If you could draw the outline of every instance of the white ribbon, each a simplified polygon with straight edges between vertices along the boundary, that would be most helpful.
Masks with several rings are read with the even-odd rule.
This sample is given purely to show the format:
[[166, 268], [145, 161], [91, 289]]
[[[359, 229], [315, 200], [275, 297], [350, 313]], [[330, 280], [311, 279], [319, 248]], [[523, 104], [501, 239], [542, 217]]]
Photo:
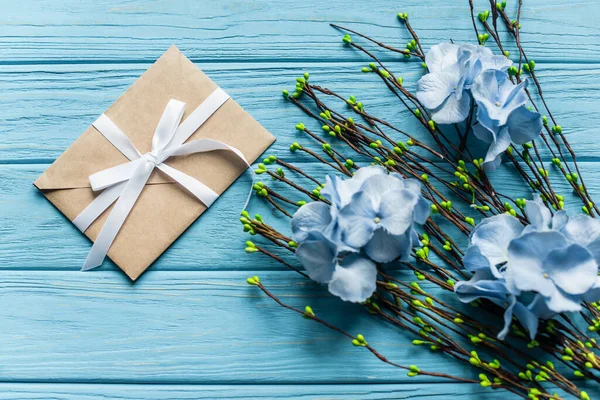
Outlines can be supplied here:
[[72, 221], [83, 233], [112, 203], [117, 202], [99, 233], [82, 267], [82, 271], [90, 270], [101, 265], [108, 251], [147, 182], [154, 168], [158, 168], [180, 184], [208, 207], [218, 198], [218, 194], [196, 179], [163, 163], [168, 157], [220, 150], [228, 150], [233, 152], [250, 167], [249, 163], [239, 150], [220, 141], [209, 139], [200, 139], [183, 144], [203, 123], [230, 98], [222, 89], [218, 88], [180, 124], [185, 108], [185, 103], [172, 99], [168, 103], [156, 128], [152, 141], [152, 149], [150, 153], [141, 154], [129, 139], [106, 115], [102, 114], [93, 124], [97, 130], [131, 161], [96, 173], [89, 177], [92, 190], [96, 191], [105, 190]]

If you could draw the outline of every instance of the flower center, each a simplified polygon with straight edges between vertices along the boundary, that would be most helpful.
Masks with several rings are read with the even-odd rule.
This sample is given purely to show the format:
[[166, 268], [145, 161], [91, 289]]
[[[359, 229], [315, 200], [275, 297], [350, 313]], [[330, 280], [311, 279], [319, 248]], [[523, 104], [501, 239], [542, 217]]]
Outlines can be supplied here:
[[374, 220], [374, 221], [376, 224], [380, 223], [381, 219], [379, 217], [375, 217]]
[[545, 273], [543, 274], [544, 278], [548, 279], [549, 277], [548, 273]]
[[496, 107], [500, 107], [501, 105], [501, 104], [498, 100], [495, 104]]

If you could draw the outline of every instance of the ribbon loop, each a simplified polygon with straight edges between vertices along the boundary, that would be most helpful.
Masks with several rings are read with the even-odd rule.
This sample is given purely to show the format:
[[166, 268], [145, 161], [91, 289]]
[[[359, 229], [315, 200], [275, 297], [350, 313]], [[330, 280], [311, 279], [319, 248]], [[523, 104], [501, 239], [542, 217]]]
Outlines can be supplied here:
[[124, 133], [104, 113], [92, 125], [130, 161], [98, 172], [89, 176], [91, 188], [95, 191], [104, 190], [72, 222], [83, 232], [107, 209], [115, 202], [114, 207], [100, 231], [84, 263], [82, 272], [100, 266], [117, 235], [155, 168], [159, 169], [168, 175], [202, 202], [208, 207], [218, 198], [218, 194], [196, 179], [162, 162], [172, 156], [180, 156], [217, 150], [226, 150], [234, 153], [250, 167], [249, 163], [239, 150], [222, 142], [211, 139], [199, 139], [186, 144], [182, 144], [230, 98], [222, 89], [218, 88], [181, 123], [186, 104], [173, 98], [168, 103], [155, 130], [152, 140], [152, 151], [142, 155]]

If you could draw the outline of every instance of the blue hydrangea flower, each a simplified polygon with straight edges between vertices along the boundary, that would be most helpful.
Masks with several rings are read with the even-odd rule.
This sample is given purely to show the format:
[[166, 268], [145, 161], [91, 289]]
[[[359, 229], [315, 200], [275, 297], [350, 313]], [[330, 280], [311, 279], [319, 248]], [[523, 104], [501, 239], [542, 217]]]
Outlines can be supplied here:
[[470, 237], [471, 243], [463, 260], [465, 267], [475, 274], [470, 281], [456, 283], [455, 291], [461, 301], [468, 302], [475, 298], [486, 298], [505, 308], [505, 326], [498, 336], [502, 338], [507, 334], [512, 314], [529, 330], [531, 337], [535, 337], [537, 326], [536, 318], [549, 319], [562, 312], [581, 311], [581, 301], [597, 301], [600, 297], [600, 280], [597, 275], [600, 256], [600, 222], [583, 214], [570, 219], [564, 211], [558, 211], [553, 215], [537, 196], [525, 206], [530, 225], [525, 227], [514, 217], [504, 214], [485, 219], [475, 229]]
[[419, 80], [417, 88], [417, 97], [422, 104], [431, 111], [433, 120], [441, 124], [457, 123], [466, 119], [471, 108], [471, 100], [470, 89], [479, 73], [488, 69], [506, 70], [513, 63], [504, 56], [494, 56], [490, 50], [482, 46], [466, 45], [457, 45], [449, 43], [443, 43], [432, 47], [426, 56], [426, 62], [429, 72]]
[[484, 160], [484, 167], [489, 170], [500, 165], [502, 153], [513, 143], [521, 145], [535, 139], [540, 135], [542, 128], [542, 119], [540, 114], [529, 110], [524, 105], [528, 99], [525, 89], [528, 85], [526, 80], [517, 85], [513, 84], [505, 72], [496, 70], [489, 70], [483, 72], [476, 78], [471, 90], [474, 99], [477, 105], [477, 121], [473, 128], [473, 133], [479, 140], [490, 144]]
[[348, 204], [355, 193], [359, 191], [364, 181], [373, 176], [386, 174], [386, 170], [380, 167], [369, 167], [360, 169], [349, 179], [343, 179], [334, 175], [327, 175], [325, 187], [321, 191], [321, 195], [332, 203], [330, 206], [322, 202], [316, 202], [308, 203], [299, 209], [292, 220], [292, 239], [298, 243], [304, 240], [309, 232], [314, 231], [318, 231], [322, 233], [339, 247], [345, 250], [354, 250], [343, 245], [340, 241], [340, 234], [337, 217], [339, 209]]
[[300, 244], [296, 250], [296, 257], [304, 267], [309, 277], [317, 282], [328, 285], [328, 290], [345, 301], [356, 302], [363, 302], [373, 294], [376, 288], [377, 269], [373, 262], [359, 254], [347, 253], [341, 255], [336, 245], [318, 231], [311, 231]]
[[492, 70], [487, 70], [478, 75], [472, 87], [472, 94], [478, 106], [478, 120], [485, 126], [491, 129], [495, 126], [501, 126], [506, 124], [508, 117], [513, 111], [522, 106], [527, 102], [528, 98], [525, 90], [528, 84], [527, 79], [517, 85], [513, 84], [506, 73], [502, 71]]
[[[296, 256], [313, 280], [327, 284], [330, 292], [348, 301], [359, 302], [365, 301], [374, 292], [377, 272], [373, 261], [386, 262], [399, 258], [406, 259], [415, 240], [414, 223], [425, 224], [429, 214], [429, 204], [421, 196], [421, 185], [417, 180], [405, 179], [397, 173], [388, 174], [382, 167], [372, 166], [359, 169], [352, 178], [344, 180], [334, 176], [326, 177], [326, 184], [321, 193], [332, 205], [321, 202], [308, 203], [298, 209], [292, 220], [292, 239], [298, 243]], [[354, 228], [363, 224], [359, 219], [369, 214], [368, 232], [358, 232]]]
[[379, 262], [389, 262], [399, 257], [403, 260], [407, 260], [412, 244], [412, 230], [414, 221], [421, 224], [427, 220], [429, 208], [426, 201], [421, 198], [421, 186], [418, 181], [410, 179], [404, 180], [398, 175], [389, 175], [385, 174], [371, 177], [362, 184], [360, 191], [354, 194], [349, 204], [339, 210], [339, 222], [342, 235], [342, 241], [347, 245], [354, 248], [363, 248], [368, 256], [373, 260]]

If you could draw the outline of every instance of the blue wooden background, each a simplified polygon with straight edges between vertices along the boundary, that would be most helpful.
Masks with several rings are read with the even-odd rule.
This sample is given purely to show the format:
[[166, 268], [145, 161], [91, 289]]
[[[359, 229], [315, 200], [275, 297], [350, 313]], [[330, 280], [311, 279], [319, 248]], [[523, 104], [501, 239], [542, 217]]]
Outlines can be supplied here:
[[[339, 336], [282, 309], [244, 283], [247, 276], [256, 274], [287, 302], [299, 306], [310, 304], [317, 313], [355, 333], [362, 333], [389, 359], [429, 370], [459, 374], [466, 369], [438, 355], [412, 347], [407, 336], [370, 318], [360, 308], [343, 303], [260, 255], [245, 255], [238, 214], [250, 182], [247, 176], [236, 183], [134, 285], [111, 263], [91, 273], [77, 272], [91, 244], [32, 187], [33, 180], [172, 43], [178, 47], [279, 139], [268, 152], [286, 156], [290, 141], [298, 140], [294, 125], [306, 117], [280, 97], [281, 88], [293, 88], [295, 76], [310, 70], [312, 79], [348, 95], [359, 95], [366, 105], [379, 108], [390, 121], [401, 121], [395, 101], [374, 77], [359, 74], [367, 59], [341, 45], [340, 36], [327, 22], [340, 22], [400, 47], [410, 39], [394, 17], [398, 11], [407, 11], [425, 46], [448, 40], [473, 41], [467, 0], [348, 1], [156, 0], [1, 0], [0, 5], [0, 399], [54, 399], [291, 398], [477, 398], [485, 394], [499, 399], [502, 395], [480, 387], [421, 377], [413, 378], [382, 363]], [[600, 198], [598, 123], [600, 116], [600, 4], [595, 0], [527, 0], [522, 12], [522, 41], [536, 63], [549, 102], [579, 155], [590, 192]], [[412, 86], [421, 73], [419, 65], [386, 53], [381, 57]], [[523, 198], [527, 193], [511, 184], [511, 176], [501, 169], [494, 179], [510, 193]], [[273, 215], [270, 209], [254, 198], [251, 208], [262, 213], [273, 225], [284, 226], [286, 221]], [[301, 158], [305, 170], [319, 174], [322, 168]], [[567, 195], [566, 204], [575, 208], [576, 200]], [[516, 1], [509, 0], [509, 10], [514, 11]]]

